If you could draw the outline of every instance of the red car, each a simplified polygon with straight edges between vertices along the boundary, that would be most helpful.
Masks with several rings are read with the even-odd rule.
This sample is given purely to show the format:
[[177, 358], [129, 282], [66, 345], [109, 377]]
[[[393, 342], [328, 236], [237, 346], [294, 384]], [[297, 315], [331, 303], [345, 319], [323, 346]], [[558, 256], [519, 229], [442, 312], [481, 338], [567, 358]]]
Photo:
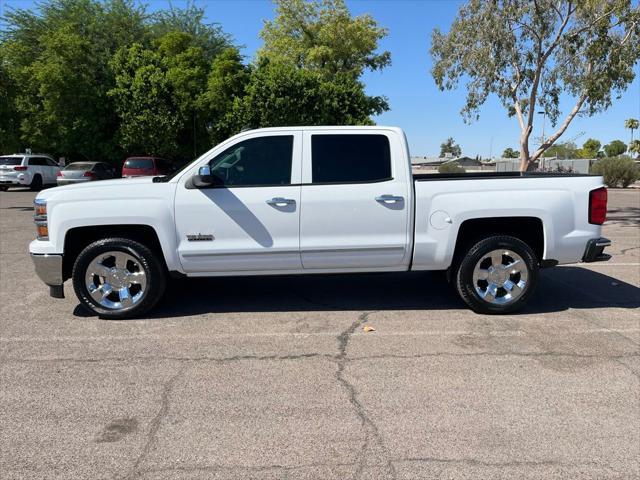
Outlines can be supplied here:
[[167, 175], [175, 171], [175, 169], [170, 162], [164, 159], [156, 157], [129, 157], [124, 162], [122, 170], [122, 177], [145, 176], [156, 176]]

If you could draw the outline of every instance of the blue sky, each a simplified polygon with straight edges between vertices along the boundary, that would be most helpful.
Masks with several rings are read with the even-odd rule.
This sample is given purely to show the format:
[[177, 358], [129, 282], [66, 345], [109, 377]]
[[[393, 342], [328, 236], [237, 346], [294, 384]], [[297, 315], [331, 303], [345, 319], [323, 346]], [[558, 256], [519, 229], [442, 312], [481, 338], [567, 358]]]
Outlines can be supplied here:
[[[351, 12], [356, 15], [368, 13], [390, 32], [379, 47], [391, 51], [392, 65], [380, 72], [368, 72], [363, 78], [369, 94], [387, 96], [391, 110], [375, 118], [377, 124], [399, 126], [406, 130], [413, 155], [437, 155], [440, 145], [450, 135], [461, 145], [464, 155], [499, 156], [506, 146], [517, 147], [519, 131], [515, 118], [508, 118], [504, 109], [495, 98], [489, 99], [480, 112], [480, 119], [465, 125], [459, 113], [464, 103], [465, 93], [464, 88], [449, 92], [439, 92], [430, 74], [431, 62], [429, 54], [430, 34], [435, 26], [447, 31], [462, 2], [442, 0], [346, 0]], [[264, 20], [274, 18], [274, 7], [270, 0], [195, 0], [198, 6], [205, 8], [208, 21], [219, 23], [243, 48], [243, 54], [250, 60], [261, 45], [259, 34]], [[570, 139], [585, 132], [575, 140], [580, 146], [588, 137], [594, 137], [605, 143], [617, 138], [629, 142], [629, 131], [624, 129], [623, 122], [627, 117], [640, 118], [640, 67], [636, 66], [636, 79], [624, 94], [609, 110], [596, 116], [575, 119], [560, 140]], [[35, 3], [31, 0], [0, 0], [2, 6], [29, 8]], [[146, 4], [152, 10], [169, 7], [169, 0], [147, 0]], [[539, 118], [534, 130], [534, 136], [541, 136], [541, 122]], [[172, 0], [173, 6], [183, 6], [187, 0]], [[569, 98], [564, 100], [565, 112], [570, 108]], [[548, 120], [544, 132], [548, 136], [551, 130]]]

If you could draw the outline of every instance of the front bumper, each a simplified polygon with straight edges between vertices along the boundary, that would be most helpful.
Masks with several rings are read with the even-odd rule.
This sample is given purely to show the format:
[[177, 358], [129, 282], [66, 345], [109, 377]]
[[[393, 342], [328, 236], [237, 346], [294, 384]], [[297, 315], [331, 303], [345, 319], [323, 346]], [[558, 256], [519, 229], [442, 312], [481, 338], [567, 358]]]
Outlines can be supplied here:
[[34, 264], [36, 273], [41, 280], [50, 287], [50, 296], [57, 298], [64, 298], [63, 279], [63, 271], [62, 266], [63, 262], [63, 258], [62, 254], [37, 254], [31, 253], [31, 257]]
[[595, 239], [590, 239], [587, 243], [583, 257], [582, 261], [587, 263], [603, 261], [608, 261], [612, 256], [604, 253], [604, 248], [611, 245], [611, 241], [606, 238], [602, 237]]

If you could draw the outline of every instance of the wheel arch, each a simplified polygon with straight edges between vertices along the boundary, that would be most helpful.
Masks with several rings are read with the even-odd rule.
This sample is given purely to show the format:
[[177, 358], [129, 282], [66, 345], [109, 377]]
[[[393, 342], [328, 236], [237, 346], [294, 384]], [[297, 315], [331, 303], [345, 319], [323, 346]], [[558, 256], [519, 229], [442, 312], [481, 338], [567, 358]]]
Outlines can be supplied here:
[[94, 242], [101, 239], [117, 237], [130, 239], [141, 243], [151, 250], [154, 254], [158, 256], [166, 271], [167, 264], [157, 232], [152, 226], [141, 224], [114, 224], [112, 225], [99, 225], [75, 227], [68, 230], [64, 236], [63, 279], [65, 280], [70, 278], [74, 263], [79, 254], [85, 247]]
[[499, 235], [508, 235], [519, 239], [526, 243], [534, 252], [539, 263], [543, 261], [545, 249], [545, 237], [543, 221], [540, 217], [526, 216], [510, 216], [508, 217], [499, 217], [467, 219], [461, 224], [457, 234], [452, 264], [456, 263], [471, 246], [484, 238]]

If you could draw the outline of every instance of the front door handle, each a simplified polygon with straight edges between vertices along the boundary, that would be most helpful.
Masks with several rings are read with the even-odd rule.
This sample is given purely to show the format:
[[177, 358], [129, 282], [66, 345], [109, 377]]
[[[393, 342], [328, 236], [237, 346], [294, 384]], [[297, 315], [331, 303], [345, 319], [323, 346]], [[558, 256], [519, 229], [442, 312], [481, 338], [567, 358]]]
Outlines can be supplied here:
[[284, 206], [288, 205], [295, 204], [295, 200], [281, 197], [275, 197], [271, 199], [266, 201], [267, 204], [277, 206]]
[[403, 196], [398, 196], [386, 194], [375, 197], [376, 201], [384, 203], [396, 203], [403, 202], [404, 200]]

